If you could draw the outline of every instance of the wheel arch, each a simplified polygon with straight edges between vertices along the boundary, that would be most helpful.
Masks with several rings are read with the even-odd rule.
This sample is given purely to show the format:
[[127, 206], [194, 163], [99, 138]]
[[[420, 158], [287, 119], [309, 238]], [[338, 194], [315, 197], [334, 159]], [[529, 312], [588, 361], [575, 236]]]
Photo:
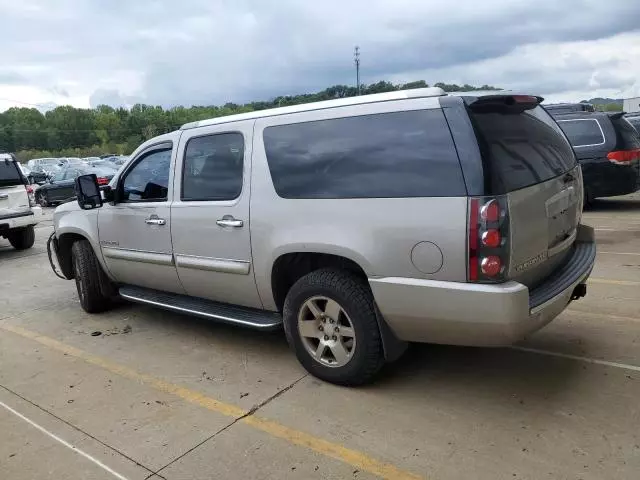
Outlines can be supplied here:
[[[271, 271], [271, 292], [278, 311], [282, 312], [285, 299], [290, 289], [297, 280], [308, 273], [324, 268], [337, 268], [351, 272], [362, 279], [370, 290], [367, 273], [361, 265], [353, 259], [345, 256], [321, 252], [295, 251], [282, 254], [275, 259]], [[402, 355], [408, 346], [407, 342], [401, 341], [391, 329], [376, 306], [376, 318], [381, 335], [384, 356], [387, 361], [394, 361]]]

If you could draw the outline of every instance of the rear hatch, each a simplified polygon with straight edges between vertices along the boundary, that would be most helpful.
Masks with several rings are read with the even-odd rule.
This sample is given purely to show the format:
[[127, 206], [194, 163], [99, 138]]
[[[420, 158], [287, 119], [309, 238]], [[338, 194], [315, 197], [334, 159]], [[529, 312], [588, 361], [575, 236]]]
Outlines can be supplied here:
[[507, 259], [500, 280], [516, 280], [532, 288], [538, 285], [565, 261], [575, 240], [581, 217], [583, 192], [581, 172], [572, 149], [561, 129], [548, 113], [539, 106], [541, 97], [493, 95], [467, 102], [469, 113], [480, 148], [483, 163], [485, 195], [496, 198], [505, 206], [508, 223]]
[[6, 158], [0, 160], [0, 220], [4, 217], [22, 213], [28, 213], [30, 210], [29, 200], [25, 185], [25, 181], [19, 168], [15, 161]]
[[611, 155], [613, 152], [609, 152], [609, 158], [620, 163], [628, 165], [633, 168], [637, 176], [636, 183], [640, 188], [640, 135], [633, 125], [624, 117], [622, 113], [618, 113], [609, 115], [612, 124], [616, 133], [616, 147], [614, 152], [624, 152], [618, 155]]

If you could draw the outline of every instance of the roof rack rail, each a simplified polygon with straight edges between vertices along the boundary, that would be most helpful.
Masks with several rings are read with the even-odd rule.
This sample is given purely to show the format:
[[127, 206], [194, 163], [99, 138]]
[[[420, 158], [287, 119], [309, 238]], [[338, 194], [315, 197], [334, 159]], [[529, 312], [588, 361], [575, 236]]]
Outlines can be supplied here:
[[444, 90], [438, 87], [421, 88], [395, 91], [329, 100], [282, 107], [256, 111], [208, 119], [187, 123], [181, 126], [180, 130], [184, 130], [203, 126], [227, 123], [273, 116], [347, 106], [379, 102], [416, 98], [445, 96], [448, 94]]

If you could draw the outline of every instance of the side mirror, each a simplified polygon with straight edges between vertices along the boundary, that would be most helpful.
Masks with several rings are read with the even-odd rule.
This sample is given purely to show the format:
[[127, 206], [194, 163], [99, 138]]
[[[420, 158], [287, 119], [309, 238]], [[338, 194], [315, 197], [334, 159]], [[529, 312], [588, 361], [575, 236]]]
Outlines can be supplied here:
[[103, 204], [99, 186], [97, 180], [96, 174], [89, 174], [87, 175], [82, 175], [77, 177], [75, 181], [75, 188], [78, 204], [83, 209], [101, 208]]
[[110, 203], [115, 202], [115, 189], [114, 189], [109, 185], [101, 185], [100, 188], [103, 198], [105, 202]]

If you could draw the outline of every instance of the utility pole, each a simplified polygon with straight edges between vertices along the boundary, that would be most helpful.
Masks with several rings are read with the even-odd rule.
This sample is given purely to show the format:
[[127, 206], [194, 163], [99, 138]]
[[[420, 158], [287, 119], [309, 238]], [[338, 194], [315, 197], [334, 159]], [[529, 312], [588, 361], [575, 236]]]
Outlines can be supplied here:
[[355, 46], [354, 53], [354, 61], [356, 68], [357, 93], [357, 95], [361, 95], [360, 76], [360, 48], [359, 46]]

